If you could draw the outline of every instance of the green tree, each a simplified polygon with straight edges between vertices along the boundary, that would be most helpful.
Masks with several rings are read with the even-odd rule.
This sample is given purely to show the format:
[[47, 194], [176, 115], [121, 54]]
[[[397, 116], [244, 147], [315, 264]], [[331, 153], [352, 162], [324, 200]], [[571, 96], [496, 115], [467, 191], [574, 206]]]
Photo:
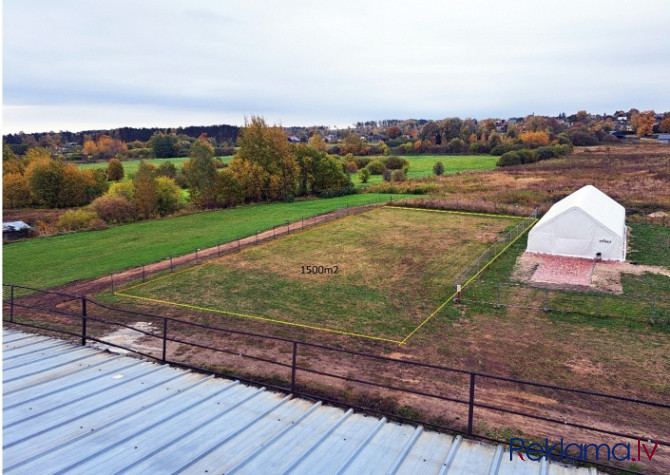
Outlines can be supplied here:
[[37, 202], [41, 205], [50, 208], [56, 208], [59, 204], [59, 195], [62, 187], [65, 167], [62, 162], [53, 160], [49, 158], [38, 158], [29, 164], [26, 170], [26, 177], [30, 186], [31, 192]]
[[436, 176], [440, 176], [443, 175], [445, 170], [444, 165], [441, 161], [439, 161], [434, 164], [433, 168], [433, 172]]
[[107, 179], [110, 181], [119, 181], [123, 179], [125, 173], [124, 168], [120, 160], [116, 158], [113, 158], [109, 160], [107, 168]]
[[168, 135], [158, 132], [156, 132], [151, 138], [149, 142], [152, 149], [154, 157], [159, 158], [171, 158], [176, 156], [178, 137], [172, 134]]
[[172, 178], [164, 176], [159, 176], [155, 178], [156, 184], [155, 195], [156, 193], [156, 208], [159, 214], [163, 216], [174, 213], [176, 211], [181, 207], [182, 199], [182, 191]]
[[225, 169], [217, 173], [216, 185], [217, 199], [220, 204], [225, 207], [233, 207], [244, 202], [245, 194], [242, 185], [235, 175], [231, 170]]
[[190, 193], [190, 199], [198, 208], [211, 208], [217, 206], [216, 189], [216, 179], [217, 173], [213, 158], [214, 156], [214, 149], [210, 144], [203, 140], [197, 140], [191, 148], [190, 155], [190, 159], [183, 168], [186, 178]]

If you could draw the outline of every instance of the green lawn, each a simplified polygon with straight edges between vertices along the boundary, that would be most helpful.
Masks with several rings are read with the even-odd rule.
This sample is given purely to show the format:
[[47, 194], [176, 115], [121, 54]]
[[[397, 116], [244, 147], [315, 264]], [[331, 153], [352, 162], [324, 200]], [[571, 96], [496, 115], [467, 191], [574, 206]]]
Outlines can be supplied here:
[[[177, 256], [192, 252], [197, 248], [216, 246], [217, 242], [228, 242], [283, 223], [289, 220], [293, 221], [348, 205], [350, 207], [388, 200], [391, 195], [360, 194], [336, 198], [245, 206], [241, 207], [119, 226], [100, 231], [83, 232], [28, 240], [5, 245], [3, 259], [3, 282], [8, 283], [47, 288], [81, 279], [88, 279], [163, 259], [170, 256]], [[404, 195], [394, 195], [393, 199], [402, 199]]]
[[382, 208], [293, 235], [174, 274], [165, 274], [150, 281], [136, 284], [118, 292], [121, 304], [126, 303], [124, 296], [147, 298], [170, 305], [188, 306], [230, 316], [283, 323], [339, 333], [352, 334], [399, 343], [452, 295], [454, 276], [519, 219], [392, 208]]
[[[411, 155], [402, 157], [410, 161], [410, 166], [407, 175], [408, 179], [418, 179], [433, 176], [433, 167], [436, 162], [440, 161], [444, 164], [445, 174], [451, 174], [464, 171], [490, 170], [495, 169], [498, 157], [487, 155]], [[381, 183], [382, 179], [381, 175], [370, 176], [368, 183]], [[352, 181], [356, 184], [360, 184], [360, 180], [357, 173], [351, 175]]]

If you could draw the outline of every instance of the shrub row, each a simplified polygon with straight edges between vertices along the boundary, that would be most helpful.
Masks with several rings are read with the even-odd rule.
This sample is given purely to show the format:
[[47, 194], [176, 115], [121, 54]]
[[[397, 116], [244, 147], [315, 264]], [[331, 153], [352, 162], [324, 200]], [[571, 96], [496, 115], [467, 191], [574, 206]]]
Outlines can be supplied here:
[[533, 150], [527, 149], [508, 151], [501, 155], [497, 163], [498, 167], [511, 166], [532, 163], [539, 161], [566, 155], [571, 152], [572, 148], [570, 145], [551, 145], [537, 148]]

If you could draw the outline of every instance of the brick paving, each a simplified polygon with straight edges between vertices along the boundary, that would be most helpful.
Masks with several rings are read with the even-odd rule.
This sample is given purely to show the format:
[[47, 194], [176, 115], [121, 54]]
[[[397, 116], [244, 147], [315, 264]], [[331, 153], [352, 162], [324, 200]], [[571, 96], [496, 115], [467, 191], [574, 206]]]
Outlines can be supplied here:
[[563, 284], [569, 285], [588, 286], [591, 284], [595, 261], [591, 259], [587, 259], [539, 254], [531, 254], [542, 261], [530, 280], [536, 282]]

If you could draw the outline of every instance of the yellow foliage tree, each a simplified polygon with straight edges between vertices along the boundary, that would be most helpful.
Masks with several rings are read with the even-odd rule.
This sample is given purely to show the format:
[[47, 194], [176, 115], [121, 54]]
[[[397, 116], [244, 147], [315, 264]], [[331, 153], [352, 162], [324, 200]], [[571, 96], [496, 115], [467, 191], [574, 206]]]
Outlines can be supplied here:
[[535, 148], [548, 145], [550, 141], [547, 133], [543, 131], [537, 131], [535, 132], [525, 132], [520, 134], [519, 138], [526, 147], [531, 148]]

